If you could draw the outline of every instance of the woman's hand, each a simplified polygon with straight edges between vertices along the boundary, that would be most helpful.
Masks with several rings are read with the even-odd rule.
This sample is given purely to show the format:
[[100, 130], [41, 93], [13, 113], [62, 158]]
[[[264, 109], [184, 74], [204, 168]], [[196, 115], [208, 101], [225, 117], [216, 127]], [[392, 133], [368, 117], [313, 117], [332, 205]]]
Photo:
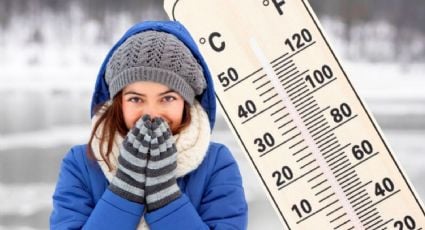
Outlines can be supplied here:
[[147, 163], [146, 176], [146, 183], [145, 192], [146, 204], [148, 212], [158, 209], [180, 197], [181, 193], [176, 181], [175, 172], [177, 165], [176, 158], [177, 160], [177, 151], [171, 131], [166, 121], [161, 118], [154, 118], [152, 125], [152, 131], [153, 135], [151, 139], [149, 155]]
[[153, 134], [152, 131], [152, 123], [149, 115], [145, 115], [137, 121], [134, 127], [129, 132], [120, 147], [120, 153], [118, 159], [118, 166], [116, 174], [111, 181], [109, 188], [111, 191], [124, 198], [139, 203], [144, 204], [145, 198], [146, 168], [149, 149]]

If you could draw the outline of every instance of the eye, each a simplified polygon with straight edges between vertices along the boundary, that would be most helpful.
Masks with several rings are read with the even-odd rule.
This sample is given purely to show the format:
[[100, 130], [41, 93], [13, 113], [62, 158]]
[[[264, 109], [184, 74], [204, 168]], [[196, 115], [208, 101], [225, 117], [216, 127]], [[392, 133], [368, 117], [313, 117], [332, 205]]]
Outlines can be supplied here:
[[176, 97], [171, 95], [166, 95], [168, 96], [164, 96], [162, 99], [163, 102], [172, 102], [176, 100], [177, 98]]
[[136, 103], [140, 103], [144, 101], [140, 98], [138, 97], [131, 97], [126, 100], [129, 102]]

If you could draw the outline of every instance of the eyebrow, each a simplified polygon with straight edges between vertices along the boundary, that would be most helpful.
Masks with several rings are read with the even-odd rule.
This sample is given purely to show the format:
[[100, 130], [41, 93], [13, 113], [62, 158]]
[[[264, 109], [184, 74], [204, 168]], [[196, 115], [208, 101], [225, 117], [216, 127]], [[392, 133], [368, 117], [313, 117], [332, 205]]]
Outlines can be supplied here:
[[[146, 96], [145, 94], [134, 92], [136, 91], [129, 91], [123, 94], [125, 95], [134, 94], [140, 96]], [[169, 90], [168, 90], [159, 94], [159, 96], [160, 96], [170, 93], [176, 93], [176, 91], [171, 89]]]
[[171, 89], [168, 90], [164, 92], [159, 94], [160, 96], [170, 93], [176, 93], [176, 91]]
[[129, 92], [124, 93], [124, 95], [134, 94], [140, 96], [144, 96], [146, 95], [142, 94], [132, 91], [127, 91]]

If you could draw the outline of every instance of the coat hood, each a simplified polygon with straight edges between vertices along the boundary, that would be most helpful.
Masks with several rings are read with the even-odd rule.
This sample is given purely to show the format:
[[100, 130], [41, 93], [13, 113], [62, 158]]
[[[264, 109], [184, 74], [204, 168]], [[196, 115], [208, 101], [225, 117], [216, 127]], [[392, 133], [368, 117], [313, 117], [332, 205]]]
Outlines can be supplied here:
[[102, 64], [99, 72], [97, 78], [91, 104], [91, 117], [93, 117], [95, 112], [95, 108], [102, 103], [107, 102], [110, 98], [108, 86], [105, 80], [105, 72], [107, 63], [116, 49], [127, 39], [131, 36], [138, 33], [149, 30], [152, 30], [164, 32], [172, 34], [182, 41], [189, 49], [202, 67], [204, 76], [207, 84], [207, 87], [202, 94], [196, 97], [196, 98], [207, 113], [211, 130], [213, 129], [215, 122], [216, 106], [214, 86], [209, 69], [195, 42], [189, 33], [183, 25], [176, 21], [145, 21], [137, 24], [130, 28], [112, 48], [108, 53]]

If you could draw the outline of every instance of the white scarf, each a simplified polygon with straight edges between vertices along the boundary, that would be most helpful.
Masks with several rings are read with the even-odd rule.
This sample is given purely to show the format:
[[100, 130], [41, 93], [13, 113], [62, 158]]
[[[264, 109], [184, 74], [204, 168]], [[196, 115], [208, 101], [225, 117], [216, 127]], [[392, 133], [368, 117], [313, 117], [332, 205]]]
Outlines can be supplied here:
[[[176, 174], [177, 178], [182, 177], [197, 168], [202, 162], [207, 152], [210, 140], [210, 126], [208, 116], [200, 104], [195, 100], [193, 107], [192, 105], [190, 110], [191, 116], [191, 122], [188, 127], [187, 127], [178, 134], [174, 136], [176, 147], [178, 152], [177, 157], [177, 163]], [[114, 142], [111, 154], [109, 156], [109, 160], [112, 166], [112, 170], [110, 172], [106, 163], [104, 162], [99, 150], [101, 147], [98, 137], [102, 131], [103, 127], [102, 123], [97, 130], [95, 137], [92, 142], [91, 147], [98, 162], [106, 178], [110, 181], [116, 172], [117, 161], [119, 154], [119, 145], [122, 143], [123, 139], [120, 134], [115, 134], [114, 138]], [[142, 216], [138, 229], [149, 229]], [[92, 124], [94, 125], [101, 113], [92, 118]], [[102, 147], [106, 150], [107, 146], [106, 144]]]

